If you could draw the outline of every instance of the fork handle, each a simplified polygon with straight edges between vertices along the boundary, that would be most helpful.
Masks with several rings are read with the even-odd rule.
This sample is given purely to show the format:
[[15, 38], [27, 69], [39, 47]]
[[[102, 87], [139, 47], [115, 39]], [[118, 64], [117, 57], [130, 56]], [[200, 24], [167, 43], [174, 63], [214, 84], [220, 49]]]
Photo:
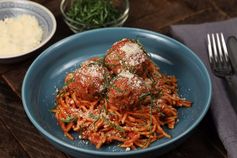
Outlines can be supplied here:
[[237, 96], [237, 76], [226, 76], [225, 78], [227, 81], [228, 85], [227, 89], [228, 88], [230, 99], [232, 103], [233, 107], [237, 114], [237, 102], [236, 104]]

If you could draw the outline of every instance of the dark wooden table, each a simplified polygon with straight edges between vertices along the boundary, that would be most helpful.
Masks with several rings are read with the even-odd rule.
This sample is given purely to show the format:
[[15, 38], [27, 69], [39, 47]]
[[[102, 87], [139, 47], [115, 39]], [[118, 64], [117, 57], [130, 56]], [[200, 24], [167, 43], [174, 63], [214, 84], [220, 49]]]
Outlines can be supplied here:
[[[41, 136], [28, 119], [24, 111], [21, 100], [21, 86], [25, 73], [32, 62], [38, 54], [52, 44], [69, 35], [73, 34], [64, 23], [59, 8], [60, 0], [34, 0], [37, 2], [42, 4], [51, 10], [55, 16], [58, 24], [57, 30], [52, 40], [48, 43], [42, 49], [38, 50], [34, 56], [22, 62], [13, 64], [0, 64], [0, 158], [45, 158], [50, 157], [65, 158], [69, 158], [70, 156], [63, 153], [50, 144]], [[169, 36], [169, 26], [174, 24], [199, 23], [228, 19], [237, 15], [237, 0], [130, 0], [130, 14], [125, 26], [142, 28], [160, 32]], [[169, 158], [191, 158], [222, 158], [227, 157], [225, 150], [217, 135], [210, 113], [209, 112], [200, 124], [193, 132], [191, 136], [179, 146], [175, 149], [160, 157]]]

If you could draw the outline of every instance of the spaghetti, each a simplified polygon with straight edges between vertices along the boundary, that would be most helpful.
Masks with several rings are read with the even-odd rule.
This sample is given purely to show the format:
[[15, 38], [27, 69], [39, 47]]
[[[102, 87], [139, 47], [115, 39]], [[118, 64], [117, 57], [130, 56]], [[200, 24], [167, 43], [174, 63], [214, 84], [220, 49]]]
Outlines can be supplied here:
[[72, 140], [76, 139], [71, 134], [73, 131], [78, 133], [79, 138], [88, 140], [95, 145], [97, 149], [106, 144], [116, 141], [121, 142], [120, 146], [127, 149], [146, 148], [153, 142], [164, 137], [172, 138], [162, 127], [166, 126], [171, 129], [174, 128], [178, 118], [177, 111], [177, 107], [190, 107], [192, 103], [184, 98], [179, 97], [178, 92], [177, 81], [175, 77], [162, 74], [159, 69], [151, 60], [140, 44], [135, 41], [127, 39], [123, 40], [116, 42], [103, 58], [92, 58], [83, 63], [81, 67], [66, 76], [64, 88], [60, 89], [56, 97], [56, 106], [53, 111], [60, 127], [68, 138]]

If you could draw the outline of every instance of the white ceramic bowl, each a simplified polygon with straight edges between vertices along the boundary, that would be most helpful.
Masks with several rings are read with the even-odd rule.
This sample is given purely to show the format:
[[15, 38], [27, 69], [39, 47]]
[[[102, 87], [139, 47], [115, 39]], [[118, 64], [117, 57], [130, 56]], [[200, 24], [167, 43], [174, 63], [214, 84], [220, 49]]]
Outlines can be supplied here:
[[[56, 30], [56, 21], [54, 16], [48, 9], [41, 5], [35, 2], [28, 1], [24, 0], [1, 0], [0, 3], [0, 20], [2, 20], [6, 18], [14, 17], [19, 15], [26, 14], [34, 16], [37, 20], [39, 24], [43, 31], [43, 36], [41, 41], [39, 45], [31, 50], [26, 52], [21, 53], [16, 55], [3, 56], [2, 57], [0, 52], [0, 63], [9, 63], [21, 60], [23, 59], [30, 54], [34, 52], [45, 44], [51, 39], [54, 34]], [[0, 50], [1, 52], [1, 47]]]

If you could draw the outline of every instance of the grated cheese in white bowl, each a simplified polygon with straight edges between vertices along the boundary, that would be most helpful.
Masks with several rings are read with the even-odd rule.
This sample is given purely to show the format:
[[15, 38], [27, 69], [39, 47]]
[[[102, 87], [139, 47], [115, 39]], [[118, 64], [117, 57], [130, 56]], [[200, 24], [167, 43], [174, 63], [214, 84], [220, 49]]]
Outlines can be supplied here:
[[0, 56], [3, 57], [15, 56], [23, 54], [32, 50], [37, 47], [40, 43], [42, 39], [43, 35], [43, 31], [39, 24], [37, 20], [34, 16], [24, 14], [16, 17], [7, 18], [3, 20], [0, 20]]

